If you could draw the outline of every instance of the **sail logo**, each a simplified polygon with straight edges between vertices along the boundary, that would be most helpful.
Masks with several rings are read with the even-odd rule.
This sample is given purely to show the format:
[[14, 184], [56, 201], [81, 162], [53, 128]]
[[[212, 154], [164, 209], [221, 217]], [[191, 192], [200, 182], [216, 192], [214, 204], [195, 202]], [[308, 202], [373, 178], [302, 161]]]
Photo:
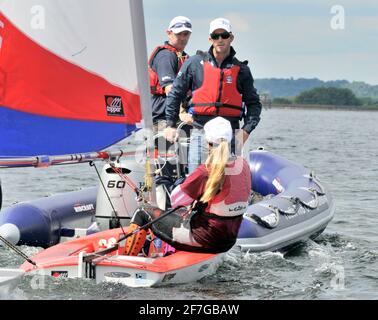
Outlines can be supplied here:
[[122, 102], [122, 98], [119, 96], [105, 96], [106, 107], [107, 115], [110, 116], [119, 116], [123, 117], [124, 115], [124, 111]]
[[51, 276], [55, 278], [68, 278], [68, 271], [51, 271]]

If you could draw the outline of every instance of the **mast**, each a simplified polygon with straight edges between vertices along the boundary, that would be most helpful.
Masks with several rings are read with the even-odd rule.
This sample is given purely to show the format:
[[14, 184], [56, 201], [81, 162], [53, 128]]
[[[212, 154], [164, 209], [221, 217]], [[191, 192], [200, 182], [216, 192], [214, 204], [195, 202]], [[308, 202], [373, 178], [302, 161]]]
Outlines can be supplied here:
[[149, 196], [149, 203], [156, 205], [156, 194], [154, 178], [154, 166], [151, 161], [154, 156], [153, 127], [151, 102], [147, 64], [148, 59], [147, 54], [146, 36], [145, 27], [143, 5], [143, 1], [137, 0], [129, 0], [130, 7], [132, 28], [134, 43], [136, 65], [140, 99], [141, 106], [142, 120], [144, 131], [144, 138], [146, 145], [146, 178], [145, 180], [146, 190]]

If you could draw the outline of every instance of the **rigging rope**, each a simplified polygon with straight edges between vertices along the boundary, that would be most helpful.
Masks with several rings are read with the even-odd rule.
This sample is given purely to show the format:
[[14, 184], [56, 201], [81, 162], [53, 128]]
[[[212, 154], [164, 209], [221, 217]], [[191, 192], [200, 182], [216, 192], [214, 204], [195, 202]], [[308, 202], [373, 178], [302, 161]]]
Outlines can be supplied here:
[[5, 243], [8, 247], [14, 251], [24, 259], [30, 263], [35, 266], [37, 266], [36, 262], [35, 262], [30, 258], [23, 252], [19, 249], [12, 243], [5, 238], [0, 235], [0, 240]]

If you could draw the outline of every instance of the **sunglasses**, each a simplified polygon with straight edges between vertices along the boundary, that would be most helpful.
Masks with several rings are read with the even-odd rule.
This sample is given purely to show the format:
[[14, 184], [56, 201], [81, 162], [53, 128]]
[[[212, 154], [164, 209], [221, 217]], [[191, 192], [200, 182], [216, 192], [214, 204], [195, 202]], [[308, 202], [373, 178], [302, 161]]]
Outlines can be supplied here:
[[223, 39], [229, 39], [231, 35], [231, 33], [227, 32], [222, 32], [224, 33], [216, 34], [214, 33], [210, 34], [211, 39], [216, 40], [217, 40], [221, 37]]
[[184, 22], [186, 23], [177, 23], [173, 25], [170, 29], [179, 28], [183, 27], [192, 28], [192, 24], [188, 22]]

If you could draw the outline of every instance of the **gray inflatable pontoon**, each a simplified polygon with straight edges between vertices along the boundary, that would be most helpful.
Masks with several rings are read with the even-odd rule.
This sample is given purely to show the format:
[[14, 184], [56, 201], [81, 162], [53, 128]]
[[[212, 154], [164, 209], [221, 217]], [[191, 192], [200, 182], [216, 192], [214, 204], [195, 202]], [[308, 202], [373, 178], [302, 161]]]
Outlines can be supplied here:
[[250, 162], [253, 191], [265, 197], [261, 201], [252, 203], [248, 208], [240, 229], [237, 244], [243, 251], [248, 250], [252, 252], [285, 250], [297, 243], [310, 238], [314, 239], [324, 230], [333, 217], [334, 213], [334, 203], [327, 186], [316, 178], [314, 173], [303, 167], [267, 151], [259, 150], [250, 153]]

